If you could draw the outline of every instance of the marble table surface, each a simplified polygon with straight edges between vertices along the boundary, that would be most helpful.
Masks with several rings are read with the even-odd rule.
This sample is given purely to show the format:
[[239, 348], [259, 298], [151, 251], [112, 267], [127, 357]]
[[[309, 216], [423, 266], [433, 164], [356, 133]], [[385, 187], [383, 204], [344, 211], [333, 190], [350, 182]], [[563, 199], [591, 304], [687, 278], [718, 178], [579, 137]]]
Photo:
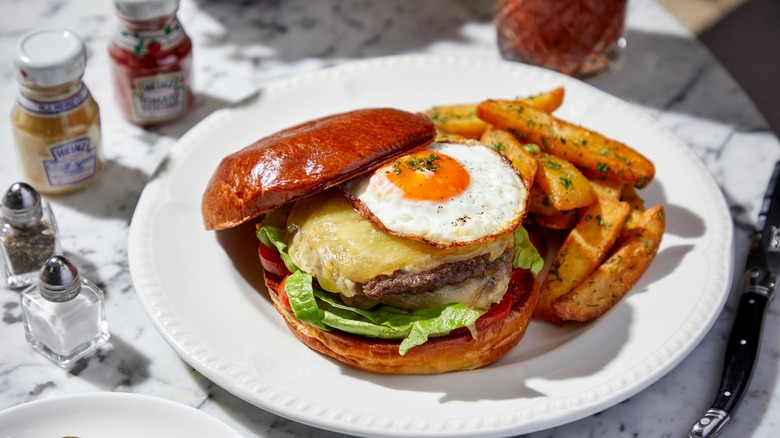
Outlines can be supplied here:
[[[146, 131], [124, 121], [115, 109], [106, 48], [115, 24], [111, 3], [82, 0], [48, 1], [1, 0], [0, 9], [0, 104], [9, 110], [17, 93], [10, 62], [13, 44], [22, 33], [35, 27], [64, 26], [79, 32], [88, 46], [88, 66], [84, 79], [101, 107], [107, 171], [98, 183], [81, 192], [51, 199], [60, 224], [64, 253], [80, 266], [82, 274], [105, 289], [112, 345], [68, 371], [60, 370], [25, 344], [17, 291], [0, 288], [0, 409], [59, 395], [100, 391], [134, 392], [165, 398], [193, 406], [228, 424], [246, 437], [283, 436], [340, 436], [267, 413], [223, 390], [187, 365], [155, 330], [137, 298], [128, 268], [127, 237], [136, 202], [151, 174], [180, 136], [211, 112], [241, 100], [273, 81], [337, 64], [379, 56], [402, 54], [430, 54], [500, 60], [492, 21], [492, 2], [483, 0], [408, 0], [236, 1], [182, 0], [179, 17], [194, 41], [197, 106], [183, 121]], [[686, 29], [653, 0], [633, 0], [629, 11], [628, 50], [619, 70], [587, 82], [646, 111], [679, 136], [700, 157], [719, 184], [732, 213], [735, 229], [736, 285], [747, 253], [748, 241], [773, 164], [780, 156], [780, 143], [742, 90]], [[736, 302], [733, 293], [709, 334], [676, 368], [645, 390], [598, 414], [549, 430], [532, 433], [530, 437], [628, 436], [633, 437], [685, 436], [692, 422], [708, 408], [719, 380], [722, 357]], [[749, 390], [726, 436], [769, 436], [780, 427], [780, 388], [777, 384], [780, 365], [780, 318], [776, 304], [768, 311], [761, 355]], [[8, 117], [0, 119], [0, 188], [20, 179]]]

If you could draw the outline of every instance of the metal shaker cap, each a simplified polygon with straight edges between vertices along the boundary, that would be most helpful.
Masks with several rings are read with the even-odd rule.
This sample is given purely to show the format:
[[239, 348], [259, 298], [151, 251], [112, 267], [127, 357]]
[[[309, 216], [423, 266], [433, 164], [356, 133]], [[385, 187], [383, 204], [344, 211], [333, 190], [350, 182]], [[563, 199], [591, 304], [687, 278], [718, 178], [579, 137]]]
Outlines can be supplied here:
[[81, 289], [81, 285], [80, 276], [76, 267], [68, 259], [61, 255], [54, 255], [47, 260], [39, 271], [39, 287], [42, 297], [48, 301], [57, 302], [66, 302], [76, 297], [79, 293]]
[[43, 214], [41, 203], [41, 196], [33, 187], [26, 183], [22, 182], [18, 182], [11, 185], [3, 197], [2, 202], [2, 214], [5, 221], [13, 227], [22, 229], [35, 227], [39, 224]]

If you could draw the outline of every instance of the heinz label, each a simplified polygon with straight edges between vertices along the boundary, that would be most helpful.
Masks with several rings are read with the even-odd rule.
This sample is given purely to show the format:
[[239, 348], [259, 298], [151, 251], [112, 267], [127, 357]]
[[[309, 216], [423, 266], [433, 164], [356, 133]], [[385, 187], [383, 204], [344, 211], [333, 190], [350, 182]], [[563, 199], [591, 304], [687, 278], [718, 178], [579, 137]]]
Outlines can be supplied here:
[[45, 171], [50, 185], [54, 187], [72, 185], [83, 181], [95, 175], [96, 171], [97, 155], [96, 145], [92, 144], [89, 135], [72, 140], [50, 147], [50, 152], [53, 159], [49, 160], [44, 160]]
[[186, 110], [187, 98], [186, 87], [181, 74], [178, 72], [169, 74], [142, 77], [135, 80], [133, 89], [130, 93], [130, 100], [135, 119], [144, 122], [151, 122], [167, 120], [179, 116]]

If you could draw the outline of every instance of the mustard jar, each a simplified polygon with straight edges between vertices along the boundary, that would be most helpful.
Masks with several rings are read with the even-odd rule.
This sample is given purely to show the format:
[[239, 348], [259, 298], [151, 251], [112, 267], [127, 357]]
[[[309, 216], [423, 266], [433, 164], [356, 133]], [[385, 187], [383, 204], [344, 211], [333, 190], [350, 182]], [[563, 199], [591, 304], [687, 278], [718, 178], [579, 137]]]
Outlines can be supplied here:
[[11, 112], [11, 123], [19, 158], [26, 180], [40, 192], [46, 194], [58, 194], [80, 189], [94, 181], [105, 165], [101, 147], [101, 136], [99, 108], [82, 79], [86, 65], [86, 50], [83, 42], [76, 34], [66, 29], [37, 29], [29, 32], [20, 37], [14, 49], [13, 60], [14, 72], [19, 88], [16, 101]]

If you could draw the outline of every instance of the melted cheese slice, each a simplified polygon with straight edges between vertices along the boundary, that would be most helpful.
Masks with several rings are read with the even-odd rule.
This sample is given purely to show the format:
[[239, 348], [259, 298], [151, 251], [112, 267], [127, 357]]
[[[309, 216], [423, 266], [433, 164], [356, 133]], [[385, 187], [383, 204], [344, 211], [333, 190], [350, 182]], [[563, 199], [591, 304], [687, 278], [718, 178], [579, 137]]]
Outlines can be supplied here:
[[289, 253], [296, 265], [316, 278], [324, 289], [350, 297], [356, 294], [355, 283], [365, 283], [379, 275], [389, 275], [398, 270], [409, 272], [421, 272], [430, 270], [442, 264], [469, 259], [487, 253], [490, 262], [514, 246], [514, 240], [511, 234], [501, 236], [494, 240], [469, 246], [444, 249], [434, 247], [421, 242], [389, 235], [359, 215], [336, 188], [298, 201], [292, 208], [286, 225], [293, 233], [289, 245]]

